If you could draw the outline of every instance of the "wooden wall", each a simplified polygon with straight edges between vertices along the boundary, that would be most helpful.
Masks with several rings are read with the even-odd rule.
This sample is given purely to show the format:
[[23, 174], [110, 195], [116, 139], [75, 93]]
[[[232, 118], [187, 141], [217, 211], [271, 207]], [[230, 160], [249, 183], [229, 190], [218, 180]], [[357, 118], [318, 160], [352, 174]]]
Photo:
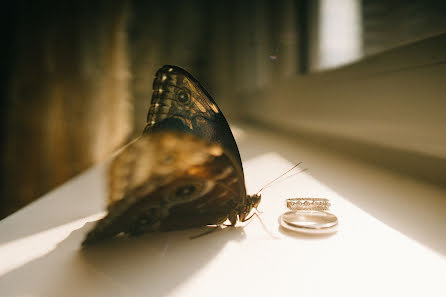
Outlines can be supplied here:
[[126, 35], [128, 8], [126, 2], [110, 1], [16, 1], [4, 11], [3, 29], [9, 41], [2, 50], [3, 57], [6, 61], [2, 70], [2, 133], [0, 218], [16, 210], [105, 157], [125, 140], [132, 127], [128, 87], [129, 80]]
[[[315, 107], [312, 97], [319, 96], [324, 108], [330, 106], [325, 104], [323, 92], [329, 92], [325, 85], [313, 85], [312, 61], [319, 44], [315, 41], [321, 17], [319, 9], [325, 0], [226, 0], [176, 0], [172, 1], [148, 0], [109, 1], [103, 0], [58, 1], [50, 0], [40, 1], [18, 0], [3, 5], [0, 14], [0, 33], [4, 44], [0, 48], [1, 99], [0, 107], [1, 159], [0, 217], [7, 215], [108, 156], [110, 152], [141, 132], [144, 126], [155, 71], [164, 64], [178, 65], [192, 72], [210, 92], [229, 120], [248, 118], [275, 123], [285, 129], [298, 129], [294, 124], [281, 119], [306, 119], [312, 125], [316, 120], [311, 112], [302, 114], [303, 106]], [[361, 20], [363, 56], [387, 51], [391, 48], [445, 30], [443, 1], [416, 1], [410, 5], [401, 0], [383, 1], [369, 1], [363, 0], [358, 10]], [[387, 131], [390, 126], [378, 117], [367, 126]], [[358, 125], [348, 123], [337, 130], [343, 136]], [[347, 119], [356, 115], [352, 110], [342, 111]], [[320, 119], [325, 122], [333, 115], [332, 109]], [[341, 77], [343, 70], [325, 75]], [[404, 149], [408, 141], [397, 142], [399, 148]], [[330, 124], [322, 130], [326, 132], [336, 126]], [[376, 65], [372, 58], [365, 64]], [[398, 55], [386, 63], [399, 59]], [[358, 108], [364, 108], [365, 104], [359, 103]], [[349, 86], [350, 79], [344, 84]]]

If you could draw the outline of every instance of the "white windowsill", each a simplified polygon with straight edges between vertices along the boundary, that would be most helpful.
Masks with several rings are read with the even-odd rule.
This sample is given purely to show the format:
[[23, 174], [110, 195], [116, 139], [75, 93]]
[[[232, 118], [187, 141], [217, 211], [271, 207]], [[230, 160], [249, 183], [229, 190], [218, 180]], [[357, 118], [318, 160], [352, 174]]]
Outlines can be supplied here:
[[[233, 127], [244, 163], [248, 192], [252, 193], [300, 160], [309, 170], [278, 183], [264, 191], [260, 207], [264, 228], [257, 218], [244, 228], [230, 228], [193, 240], [189, 236], [199, 234], [200, 230], [151, 234], [105, 246], [98, 246], [86, 251], [80, 251], [80, 243], [91, 225], [83, 223], [99, 218], [103, 213], [106, 190], [104, 179], [105, 164], [95, 167], [0, 222], [0, 296], [325, 296], [446, 296], [446, 237], [444, 233], [446, 225], [446, 190], [343, 156], [290, 137], [286, 137], [245, 126]], [[329, 198], [332, 204], [331, 212], [338, 216], [340, 223], [339, 230], [335, 235], [324, 237], [309, 237], [282, 231], [278, 224], [278, 218], [285, 210], [285, 198], [295, 196], [320, 196]]]

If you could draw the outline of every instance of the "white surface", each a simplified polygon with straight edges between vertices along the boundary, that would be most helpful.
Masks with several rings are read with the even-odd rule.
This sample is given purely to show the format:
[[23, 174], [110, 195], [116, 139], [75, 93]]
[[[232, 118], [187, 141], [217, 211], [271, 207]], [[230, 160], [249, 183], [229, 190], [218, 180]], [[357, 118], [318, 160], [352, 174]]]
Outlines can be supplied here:
[[[309, 171], [294, 176], [264, 191], [260, 208], [264, 227], [257, 218], [244, 227], [228, 228], [194, 240], [189, 239], [190, 235], [200, 234], [201, 230], [152, 234], [132, 239], [119, 240], [113, 244], [81, 250], [80, 243], [91, 225], [82, 223], [99, 218], [102, 214], [106, 192], [103, 176], [105, 165], [97, 166], [34, 203], [0, 222], [0, 296], [273, 296], [446, 296], [446, 241], [444, 231], [446, 224], [446, 191], [326, 151], [295, 139], [285, 138], [246, 127], [234, 129], [244, 163], [248, 192], [252, 193], [295, 163], [302, 160]], [[329, 198], [332, 204], [331, 212], [337, 215], [340, 222], [339, 231], [331, 236], [311, 237], [284, 231], [278, 227], [278, 218], [285, 210], [286, 197], [315, 195]]]

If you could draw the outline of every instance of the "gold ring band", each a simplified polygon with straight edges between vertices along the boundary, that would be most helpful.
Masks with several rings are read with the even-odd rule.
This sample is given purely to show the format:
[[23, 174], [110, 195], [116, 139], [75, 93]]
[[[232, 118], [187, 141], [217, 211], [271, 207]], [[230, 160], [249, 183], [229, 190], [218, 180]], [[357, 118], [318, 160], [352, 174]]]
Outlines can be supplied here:
[[302, 233], [315, 234], [323, 234], [332, 233], [337, 231], [338, 224], [338, 220], [336, 216], [330, 213], [322, 211], [308, 210], [304, 210], [300, 211], [289, 211], [283, 214], [280, 218], [280, 225], [284, 228], [293, 231]]

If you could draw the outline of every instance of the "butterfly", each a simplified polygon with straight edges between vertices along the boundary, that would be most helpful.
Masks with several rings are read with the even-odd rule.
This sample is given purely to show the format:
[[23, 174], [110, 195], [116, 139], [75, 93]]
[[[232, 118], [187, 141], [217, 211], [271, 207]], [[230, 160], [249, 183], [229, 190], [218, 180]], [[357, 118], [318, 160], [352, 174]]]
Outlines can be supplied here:
[[177, 230], [212, 225], [220, 225], [229, 220], [231, 226], [250, 219], [252, 210], [257, 208], [261, 200], [261, 194], [247, 195], [242, 164], [238, 148], [227, 121], [216, 103], [198, 80], [185, 70], [177, 66], [165, 65], [157, 71], [153, 84], [153, 94], [147, 118], [147, 123], [142, 136], [122, 150], [111, 162], [108, 173], [109, 186], [108, 213], [89, 233], [83, 243], [86, 244], [121, 235], [137, 235], [148, 232]]

